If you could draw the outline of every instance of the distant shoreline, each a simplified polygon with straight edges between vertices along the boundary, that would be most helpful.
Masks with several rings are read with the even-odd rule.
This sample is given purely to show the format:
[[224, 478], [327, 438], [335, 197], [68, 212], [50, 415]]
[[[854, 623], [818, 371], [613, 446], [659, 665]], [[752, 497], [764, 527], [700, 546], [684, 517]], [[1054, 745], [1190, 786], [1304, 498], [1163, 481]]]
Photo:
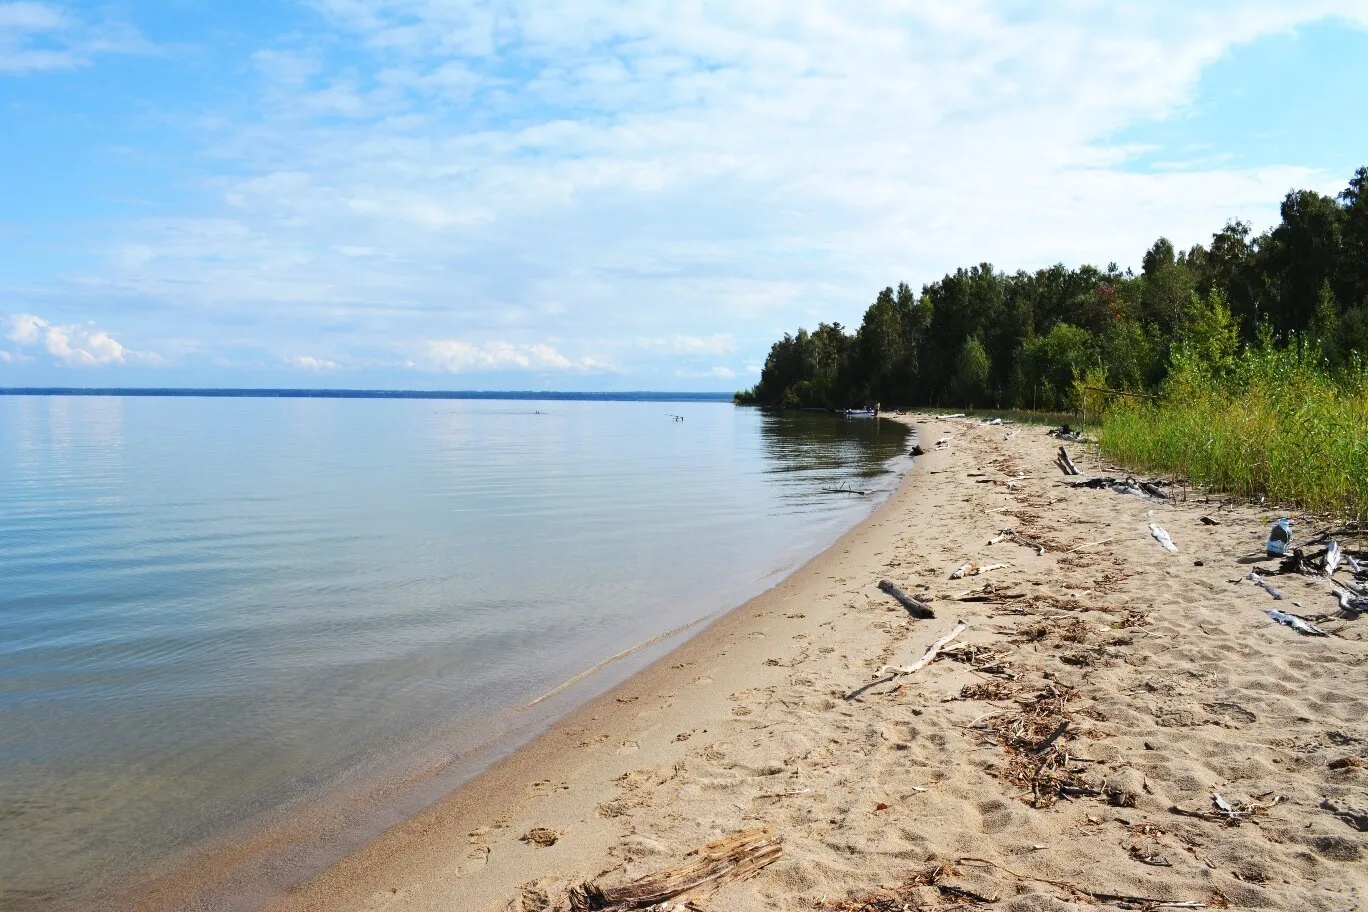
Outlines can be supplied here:
[[729, 392], [673, 392], [651, 391], [587, 392], [563, 391], [485, 391], [463, 390], [440, 391], [404, 390], [202, 388], [85, 388], [63, 387], [17, 387], [0, 389], [0, 396], [50, 396], [251, 398], [395, 399], [498, 400], [692, 402], [732, 402], [733, 394]]

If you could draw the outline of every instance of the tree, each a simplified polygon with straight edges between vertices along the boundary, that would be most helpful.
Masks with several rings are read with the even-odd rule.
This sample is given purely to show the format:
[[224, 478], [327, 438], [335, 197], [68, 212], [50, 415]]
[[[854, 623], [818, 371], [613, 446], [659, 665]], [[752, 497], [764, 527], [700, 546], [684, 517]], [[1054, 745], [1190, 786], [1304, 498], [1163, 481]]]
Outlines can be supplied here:
[[1223, 372], [1233, 360], [1239, 345], [1238, 328], [1230, 312], [1223, 291], [1214, 288], [1206, 297], [1192, 294], [1180, 333], [1180, 344], [1186, 354], [1210, 372]]
[[981, 342], [975, 336], [970, 336], [965, 341], [960, 350], [956, 363], [956, 371], [953, 383], [953, 388], [956, 398], [961, 404], [971, 407], [986, 404], [990, 366], [989, 358]]
[[1334, 199], [1309, 190], [1301, 190], [1288, 193], [1281, 206], [1282, 221], [1261, 242], [1256, 262], [1268, 285], [1266, 316], [1276, 331], [1283, 333], [1304, 330], [1312, 319], [1322, 285], [1335, 274], [1345, 213]]
[[1341, 246], [1337, 272], [1337, 299], [1347, 309], [1368, 307], [1368, 167], [1358, 169], [1348, 186], [1339, 196], [1343, 211]]

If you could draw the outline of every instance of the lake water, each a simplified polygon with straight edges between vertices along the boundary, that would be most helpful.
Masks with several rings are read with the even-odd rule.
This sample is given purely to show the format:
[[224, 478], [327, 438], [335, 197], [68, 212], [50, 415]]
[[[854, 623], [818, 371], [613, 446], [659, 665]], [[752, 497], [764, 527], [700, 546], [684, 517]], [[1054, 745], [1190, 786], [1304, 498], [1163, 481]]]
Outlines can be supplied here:
[[[374, 795], [446, 767], [481, 745], [512, 743], [672, 644], [639, 651], [540, 704], [532, 702], [605, 659], [742, 602], [834, 540], [896, 484], [908, 441], [895, 422], [760, 412], [719, 403], [0, 397], [0, 910], [80, 906], [213, 840], [236, 839], [351, 795]], [[454, 784], [435, 775], [433, 787], [350, 829], [353, 842]], [[303, 867], [322, 861], [308, 852], [291, 856]]]

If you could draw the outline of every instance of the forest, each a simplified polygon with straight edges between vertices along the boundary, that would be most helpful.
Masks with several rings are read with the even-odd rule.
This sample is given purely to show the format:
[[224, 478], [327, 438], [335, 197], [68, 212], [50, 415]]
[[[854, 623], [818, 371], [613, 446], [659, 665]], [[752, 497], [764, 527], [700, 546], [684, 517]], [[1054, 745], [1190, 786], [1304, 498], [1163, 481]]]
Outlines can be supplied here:
[[1182, 365], [1205, 365], [1218, 373], [1250, 352], [1297, 348], [1299, 363], [1310, 363], [1328, 376], [1363, 375], [1363, 357], [1368, 354], [1368, 167], [1358, 169], [1343, 191], [1332, 197], [1308, 189], [1289, 192], [1281, 203], [1280, 223], [1256, 237], [1247, 223], [1230, 221], [1208, 243], [1181, 250], [1162, 237], [1143, 254], [1140, 270], [1057, 265], [1031, 272], [1004, 272], [987, 263], [959, 269], [915, 292], [905, 283], [879, 291], [855, 332], [831, 322], [774, 341], [756, 386], [735, 396], [739, 404], [816, 408], [923, 406], [1076, 410], [1088, 388], [1157, 393]]

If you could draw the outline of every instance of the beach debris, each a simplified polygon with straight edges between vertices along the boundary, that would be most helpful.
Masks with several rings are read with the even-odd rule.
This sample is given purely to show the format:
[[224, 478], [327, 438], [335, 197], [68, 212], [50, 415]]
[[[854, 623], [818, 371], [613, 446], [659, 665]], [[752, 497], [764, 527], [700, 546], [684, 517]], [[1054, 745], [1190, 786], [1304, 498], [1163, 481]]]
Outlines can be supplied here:
[[1002, 418], [994, 418], [983, 422], [987, 426], [999, 426], [1003, 424]]
[[1072, 488], [1082, 488], [1101, 489], [1111, 487], [1117, 484], [1117, 480], [1113, 477], [1098, 476], [1075, 482], [1062, 482]]
[[1073, 476], [1077, 476], [1081, 474], [1069, 456], [1065, 448], [1060, 445], [1056, 460], [1056, 464], [1065, 475]]
[[1343, 550], [1337, 541], [1332, 541], [1327, 548], [1324, 559], [1326, 577], [1333, 577], [1343, 559]]
[[867, 496], [874, 492], [867, 490], [855, 489], [842, 486], [839, 488], [833, 488], [823, 489], [821, 493], [832, 494], [850, 494], [860, 496]]
[[563, 832], [543, 827], [537, 827], [520, 837], [520, 841], [542, 848], [554, 846]]
[[1151, 849], [1145, 849], [1137, 844], [1132, 844], [1126, 849], [1131, 858], [1143, 864], [1160, 867], [1172, 867], [1171, 861]]
[[935, 442], [935, 447], [938, 451], [947, 448], [951, 440], [951, 436], [947, 435], [940, 438]]
[[907, 595], [892, 582], [885, 579], [878, 584], [878, 588], [898, 601], [908, 612], [912, 617], [920, 619], [935, 619], [934, 610], [924, 603]]
[[1134, 907], [1148, 909], [1201, 909], [1208, 908], [1207, 903], [1196, 901], [1173, 901], [1133, 895], [1090, 890], [1068, 882], [1038, 877], [1017, 872], [989, 859], [976, 857], [960, 857], [955, 863], [961, 865], [984, 865], [993, 867], [1019, 880], [1036, 882], [1051, 885], [1075, 895], [1086, 897], [1096, 902], [1123, 904], [1128, 908]]
[[1173, 542], [1168, 532], [1158, 525], [1153, 520], [1153, 511], [1149, 511], [1149, 530], [1153, 538], [1167, 551], [1174, 554], [1179, 553], [1179, 550]]
[[1368, 597], [1353, 594], [1348, 590], [1337, 585], [1332, 582], [1332, 588], [1338, 600], [1341, 610], [1352, 618], [1357, 618], [1360, 613], [1368, 612]]
[[1265, 552], [1270, 557], [1284, 557], [1291, 542], [1292, 534], [1291, 520], [1287, 518], [1281, 518], [1273, 525], [1265, 546]]
[[1046, 552], [1046, 547], [1038, 542], [1024, 537], [1013, 528], [1000, 530], [994, 538], [988, 542], [990, 546], [1009, 539], [1036, 551], [1038, 556], [1043, 556]]
[[1285, 800], [1283, 795], [1272, 795], [1272, 800], [1265, 804], [1249, 803], [1243, 802], [1231, 803], [1218, 792], [1213, 792], [1211, 796], [1213, 810], [1207, 811], [1186, 809], [1175, 805], [1169, 807], [1169, 814], [1217, 822], [1229, 827], [1239, 826], [1244, 819], [1265, 815], [1271, 809]]
[[986, 905], [998, 902], [998, 896], [987, 896], [966, 888], [943, 882], [944, 878], [958, 873], [949, 864], [938, 864], [922, 871], [905, 880], [900, 887], [892, 888], [882, 888], [870, 893], [864, 893], [834, 902], [821, 902], [816, 908], [833, 912], [900, 912], [914, 907], [921, 908], [920, 895], [925, 888], [935, 888], [942, 898], [958, 906], [966, 904]]
[[1275, 600], [1283, 600], [1283, 596], [1281, 592], [1272, 586], [1259, 575], [1255, 572], [1251, 571], [1246, 578], [1262, 588]]
[[1163, 500], [1167, 499], [1167, 495], [1156, 483], [1145, 481], [1138, 484], [1142, 491], [1152, 497]]
[[920, 659], [908, 666], [884, 666], [880, 669], [879, 674], [906, 675], [915, 673], [934, 661], [941, 650], [957, 637], [969, 626], [961, 619], [951, 631], [930, 645]]
[[910, 456], [916, 457], [925, 455], [924, 449], [918, 444], [913, 446], [909, 453]]
[[1314, 636], [1328, 636], [1328, 634], [1301, 618], [1275, 609], [1265, 612], [1271, 619], [1280, 624], [1290, 627], [1303, 635]]
[[1219, 521], [1208, 516], [1201, 516], [1200, 521], [1203, 525], [1212, 526], [1216, 526], [1221, 524]]
[[1076, 441], [1081, 439], [1081, 434], [1077, 431], [1073, 430], [1067, 423], [1059, 428], [1048, 431], [1047, 436], [1054, 437], [1059, 439]]
[[1320, 804], [1320, 808], [1328, 811], [1360, 832], [1368, 832], [1368, 809], [1339, 804], [1326, 797]]
[[587, 881], [569, 892], [571, 912], [625, 912], [646, 908], [688, 894], [705, 895], [727, 883], [748, 878], [779, 859], [782, 853], [782, 838], [774, 836], [768, 826], [736, 832], [692, 851], [681, 864], [641, 877], [623, 886], [602, 887]]
[[1100, 541], [1086, 544], [1080, 545], [1065, 552], [1067, 554], [1077, 553], [1082, 550], [1107, 544], [1113, 541], [1115, 537], [1110, 537]]
[[981, 565], [975, 562], [970, 562], [962, 565], [952, 572], [949, 579], [961, 579], [970, 576], [977, 576], [1005, 566], [1005, 564], [997, 564]]

